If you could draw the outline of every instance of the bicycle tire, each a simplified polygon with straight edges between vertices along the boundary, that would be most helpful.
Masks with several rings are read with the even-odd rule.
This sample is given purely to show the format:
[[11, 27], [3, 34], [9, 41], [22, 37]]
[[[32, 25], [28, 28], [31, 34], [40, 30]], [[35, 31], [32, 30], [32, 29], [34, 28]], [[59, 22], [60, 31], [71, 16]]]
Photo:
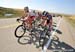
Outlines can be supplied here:
[[26, 28], [22, 29], [23, 30], [23, 34], [19, 36], [17, 33], [18, 29], [21, 27], [23, 27], [23, 25], [19, 25], [15, 30], [15, 37], [19, 38], [23, 36], [25, 34]]

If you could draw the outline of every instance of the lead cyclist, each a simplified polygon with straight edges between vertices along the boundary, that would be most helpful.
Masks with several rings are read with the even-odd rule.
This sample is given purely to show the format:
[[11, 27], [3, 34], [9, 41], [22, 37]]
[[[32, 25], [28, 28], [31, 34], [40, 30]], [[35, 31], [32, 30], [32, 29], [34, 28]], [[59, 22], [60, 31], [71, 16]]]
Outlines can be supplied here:
[[17, 19], [17, 20], [21, 19], [25, 20], [25, 21], [27, 24], [29, 28], [30, 31], [32, 28], [32, 22], [35, 20], [36, 16], [35, 10], [29, 11], [29, 8], [28, 7], [24, 7], [24, 13], [21, 18]]

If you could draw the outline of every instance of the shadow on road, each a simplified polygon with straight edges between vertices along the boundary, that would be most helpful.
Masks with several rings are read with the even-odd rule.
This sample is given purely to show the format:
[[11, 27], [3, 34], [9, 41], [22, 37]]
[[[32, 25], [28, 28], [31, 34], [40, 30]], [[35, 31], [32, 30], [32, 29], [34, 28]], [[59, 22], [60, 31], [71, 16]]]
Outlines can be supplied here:
[[22, 45], [31, 44], [31, 38], [28, 36], [24, 36], [20, 38], [18, 38], [18, 43]]
[[[52, 40], [50, 44], [49, 45], [48, 50], [52, 50], [54, 52], [75, 52], [75, 48], [74, 48], [70, 45], [68, 43], [62, 42], [58, 40]], [[18, 43], [22, 45], [27, 45], [27, 44], [31, 45], [31, 44], [36, 42], [37, 41], [33, 42], [32, 39], [28, 36], [24, 36], [18, 39]], [[48, 39], [46, 37], [44, 44], [45, 45], [47, 43]], [[27, 41], [26, 42], [26, 40], [27, 40]], [[35, 45], [35, 44], [34, 43], [34, 45]]]
[[52, 41], [48, 48], [48, 50], [52, 50], [54, 52], [75, 52], [75, 48], [74, 48], [68, 44], [64, 42], [58, 41]]
[[52, 25], [54, 27], [58, 27], [56, 25]]
[[55, 31], [55, 29], [58, 34], [62, 34], [62, 32], [60, 30], [52, 28], [54, 29], [51, 30]]
[[53, 26], [52, 30], [55, 31], [55, 29], [58, 34], [62, 34], [63, 33], [59, 30], [54, 28], [57, 27], [55, 21], [54, 24], [51, 26]]
[[36, 42], [38, 42], [39, 38], [36, 36], [32, 37], [34, 36], [30, 37], [32, 36], [25, 36], [27, 35], [24, 36], [20, 38], [18, 38], [18, 43], [22, 45], [32, 44], [32, 42], [35, 46]]

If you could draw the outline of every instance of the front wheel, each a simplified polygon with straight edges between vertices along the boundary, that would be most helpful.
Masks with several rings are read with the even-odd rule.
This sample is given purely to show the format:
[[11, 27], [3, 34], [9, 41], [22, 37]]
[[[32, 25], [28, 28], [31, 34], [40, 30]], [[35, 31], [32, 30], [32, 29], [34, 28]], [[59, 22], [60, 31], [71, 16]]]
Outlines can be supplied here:
[[18, 38], [22, 37], [25, 33], [26, 32], [26, 28], [22, 25], [19, 25], [15, 30], [15, 36]]

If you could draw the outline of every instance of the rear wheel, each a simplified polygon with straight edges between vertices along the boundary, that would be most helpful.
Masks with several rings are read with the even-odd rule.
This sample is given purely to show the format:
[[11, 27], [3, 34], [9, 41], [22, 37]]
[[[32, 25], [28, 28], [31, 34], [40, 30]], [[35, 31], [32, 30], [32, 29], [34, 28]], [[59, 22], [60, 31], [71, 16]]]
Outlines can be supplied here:
[[15, 36], [18, 38], [22, 37], [25, 33], [26, 32], [26, 28], [22, 25], [19, 25], [15, 30]]

